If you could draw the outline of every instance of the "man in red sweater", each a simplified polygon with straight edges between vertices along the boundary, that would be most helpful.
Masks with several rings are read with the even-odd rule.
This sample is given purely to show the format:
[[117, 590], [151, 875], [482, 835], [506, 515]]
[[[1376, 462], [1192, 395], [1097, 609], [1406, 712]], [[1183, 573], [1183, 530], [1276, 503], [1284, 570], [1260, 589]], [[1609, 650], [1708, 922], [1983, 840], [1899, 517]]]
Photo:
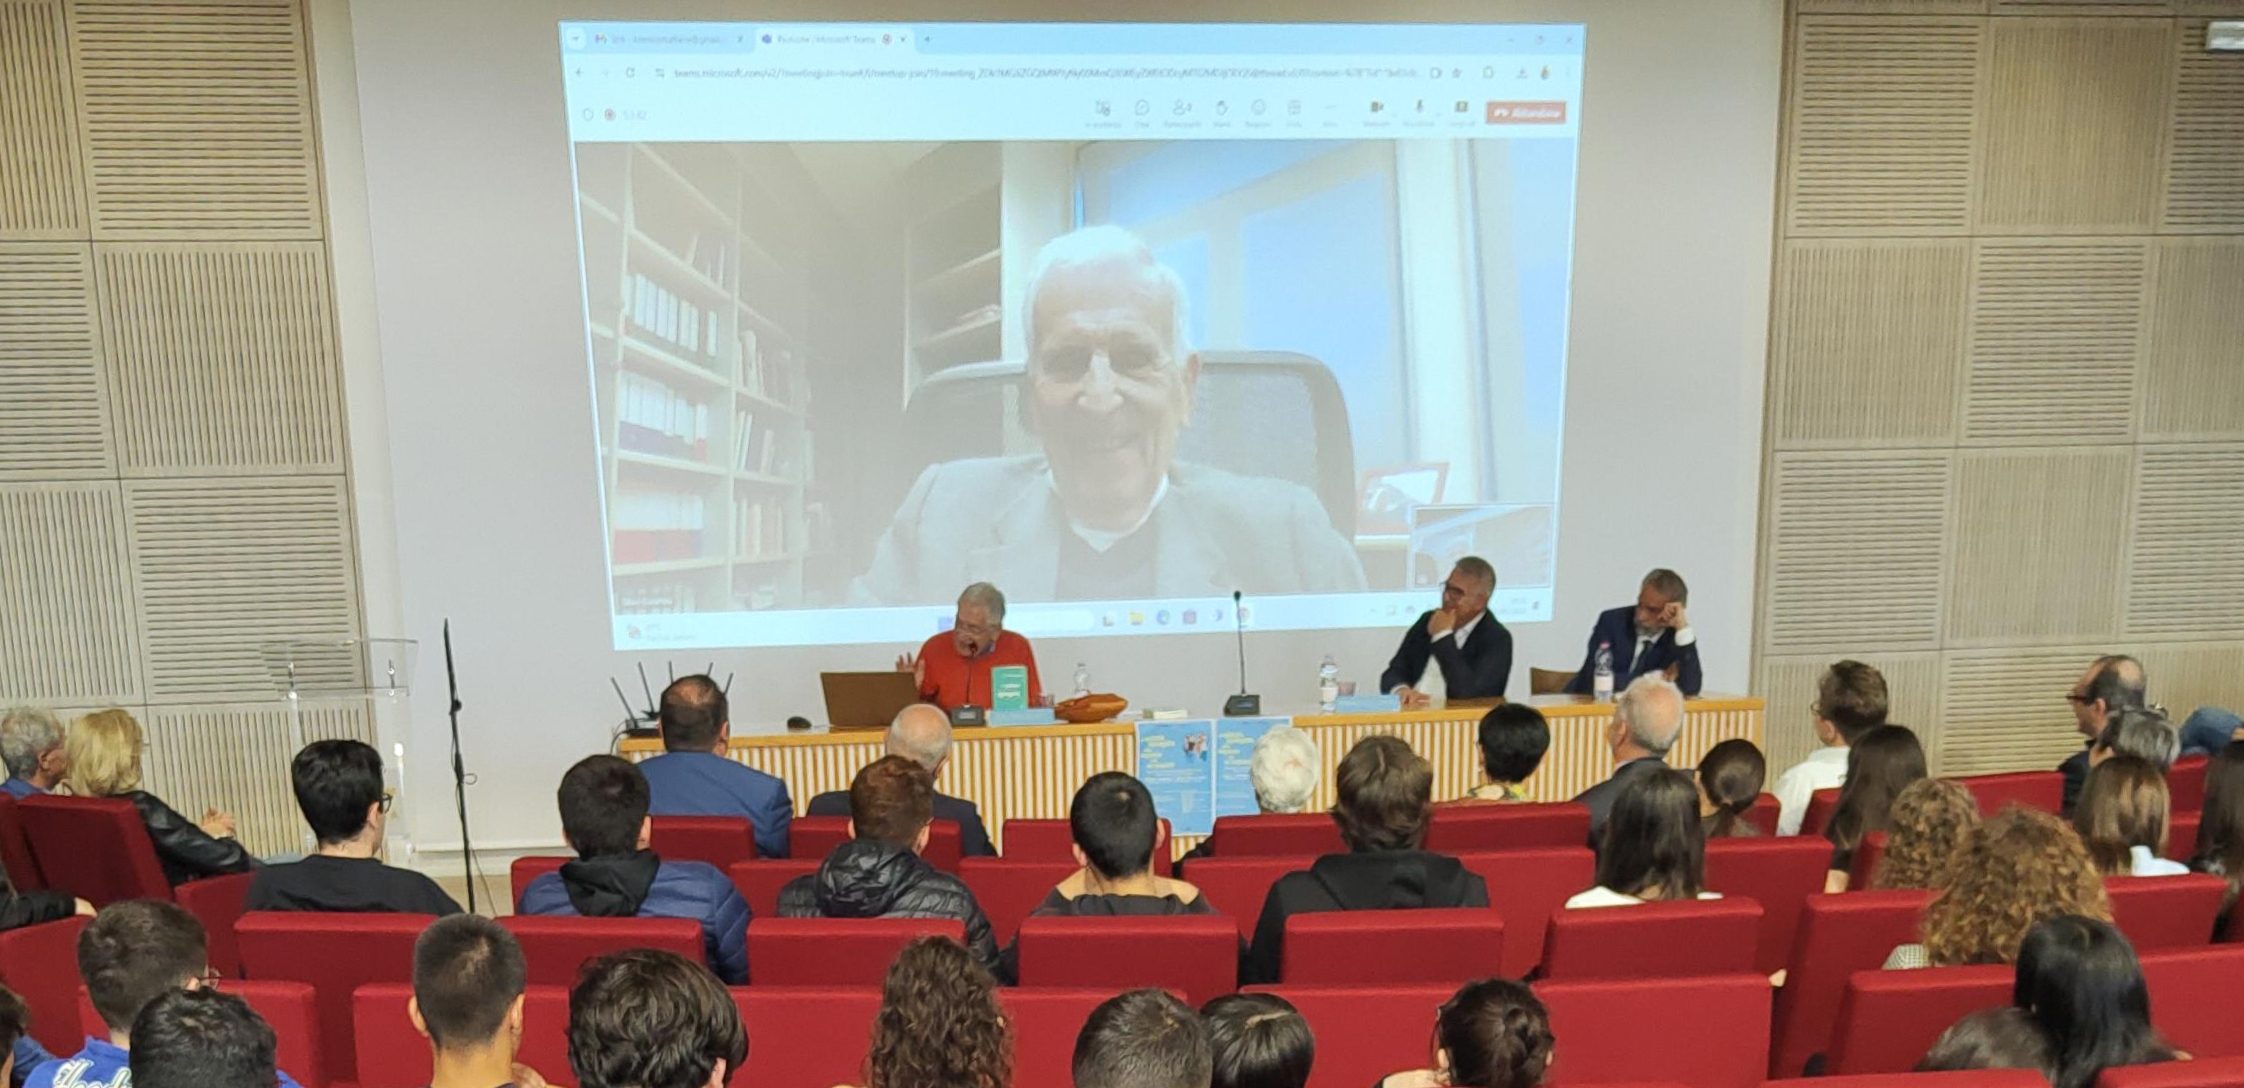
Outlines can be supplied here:
[[990, 706], [992, 694], [991, 669], [1004, 666], [1025, 666], [1030, 705], [1042, 702], [1042, 690], [1031, 646], [1024, 637], [1002, 628], [1006, 608], [1004, 595], [990, 583], [978, 582], [968, 586], [959, 597], [952, 630], [930, 637], [917, 653], [898, 658], [898, 670], [913, 672], [922, 698], [947, 710], [964, 705]]

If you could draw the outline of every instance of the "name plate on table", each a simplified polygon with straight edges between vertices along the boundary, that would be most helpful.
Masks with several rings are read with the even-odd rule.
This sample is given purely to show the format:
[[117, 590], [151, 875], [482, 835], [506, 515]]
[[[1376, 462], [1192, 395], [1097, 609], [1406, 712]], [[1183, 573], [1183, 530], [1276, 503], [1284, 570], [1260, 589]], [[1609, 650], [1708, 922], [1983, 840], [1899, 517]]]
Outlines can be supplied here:
[[1002, 726], [1047, 725], [1058, 724], [1059, 720], [1050, 708], [1025, 708], [1021, 709], [994, 709], [988, 712], [988, 724], [993, 727]]
[[1364, 714], [1397, 712], [1401, 709], [1400, 696], [1391, 693], [1387, 694], [1364, 694], [1339, 696], [1335, 701], [1334, 714]]
[[993, 667], [990, 671], [992, 696], [990, 708], [997, 711], [1012, 711], [1026, 709], [1028, 705], [1027, 670], [1024, 666], [1013, 665]]

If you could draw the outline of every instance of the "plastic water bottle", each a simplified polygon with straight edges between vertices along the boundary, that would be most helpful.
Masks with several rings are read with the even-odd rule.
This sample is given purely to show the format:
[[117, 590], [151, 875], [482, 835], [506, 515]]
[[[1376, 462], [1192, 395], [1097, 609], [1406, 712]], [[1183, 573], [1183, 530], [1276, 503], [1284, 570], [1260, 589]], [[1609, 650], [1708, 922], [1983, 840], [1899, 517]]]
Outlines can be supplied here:
[[1614, 663], [1610, 643], [1601, 642], [1595, 657], [1593, 680], [1593, 697], [1596, 702], [1612, 702], [1615, 684]]
[[1335, 709], [1340, 687], [1339, 668], [1333, 656], [1327, 653], [1323, 659], [1318, 672], [1318, 689], [1320, 708], [1323, 712], [1330, 713]]
[[1079, 698], [1090, 694], [1090, 676], [1087, 665], [1079, 661], [1075, 667], [1073, 680], [1074, 688], [1073, 697]]

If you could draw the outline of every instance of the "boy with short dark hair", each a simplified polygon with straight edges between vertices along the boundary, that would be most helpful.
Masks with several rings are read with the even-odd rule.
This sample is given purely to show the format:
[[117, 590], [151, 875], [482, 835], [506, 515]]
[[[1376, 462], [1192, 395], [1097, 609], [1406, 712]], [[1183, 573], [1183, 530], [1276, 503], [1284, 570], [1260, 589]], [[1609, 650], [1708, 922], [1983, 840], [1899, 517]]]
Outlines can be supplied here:
[[133, 1021], [134, 1046], [130, 1054], [130, 1083], [141, 1088], [273, 1088], [281, 1079], [276, 1067], [277, 1039], [272, 1029], [242, 998], [210, 989], [172, 990], [152, 1000]]
[[245, 902], [247, 910], [422, 913], [443, 916], [460, 913], [460, 905], [424, 874], [387, 865], [379, 859], [392, 799], [385, 789], [380, 755], [373, 747], [354, 739], [331, 739], [312, 742], [294, 757], [290, 771], [296, 800], [317, 841], [315, 852], [299, 861], [267, 866], [256, 873]]
[[464, 913], [434, 923], [416, 940], [409, 1016], [416, 1029], [431, 1041], [433, 1073], [429, 1088], [490, 1088], [494, 1085], [528, 1088], [544, 1084], [536, 1072], [515, 1063], [522, 1026], [527, 967], [517, 938], [490, 919]]

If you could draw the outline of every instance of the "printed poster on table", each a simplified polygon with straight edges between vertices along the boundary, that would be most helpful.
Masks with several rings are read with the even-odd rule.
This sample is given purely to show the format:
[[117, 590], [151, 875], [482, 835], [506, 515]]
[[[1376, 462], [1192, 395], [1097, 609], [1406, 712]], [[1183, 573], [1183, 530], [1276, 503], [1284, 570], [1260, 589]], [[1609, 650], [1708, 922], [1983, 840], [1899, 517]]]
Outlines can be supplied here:
[[1259, 811], [1250, 775], [1253, 751], [1257, 742], [1272, 727], [1290, 724], [1290, 717], [1222, 718], [1215, 723], [1214, 748], [1213, 813], [1214, 817], [1254, 815]]
[[1183, 837], [1205, 836], [1213, 830], [1214, 767], [1213, 750], [1215, 722], [1211, 720], [1174, 720], [1170, 721], [1143, 721], [1137, 724], [1137, 776], [1152, 796], [1158, 813], [1170, 822], [1172, 835]]

